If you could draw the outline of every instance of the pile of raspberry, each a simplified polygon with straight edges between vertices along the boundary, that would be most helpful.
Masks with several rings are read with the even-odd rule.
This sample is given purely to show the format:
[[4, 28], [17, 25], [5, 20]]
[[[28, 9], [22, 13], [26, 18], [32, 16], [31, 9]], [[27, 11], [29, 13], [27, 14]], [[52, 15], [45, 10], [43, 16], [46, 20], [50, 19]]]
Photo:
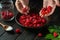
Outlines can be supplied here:
[[46, 19], [45, 18], [40, 16], [37, 14], [32, 13], [31, 15], [21, 15], [18, 20], [20, 24], [24, 26], [24, 27], [31, 28], [35, 28], [44, 26], [46, 23]]

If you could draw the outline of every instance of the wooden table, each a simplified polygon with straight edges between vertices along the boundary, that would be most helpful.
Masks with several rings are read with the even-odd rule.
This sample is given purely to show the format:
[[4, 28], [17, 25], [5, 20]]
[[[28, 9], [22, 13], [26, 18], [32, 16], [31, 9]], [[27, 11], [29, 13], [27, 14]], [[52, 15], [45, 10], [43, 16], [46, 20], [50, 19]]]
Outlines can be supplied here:
[[[29, 31], [21, 27], [20, 25], [17, 24], [15, 21], [15, 19], [9, 22], [6, 22], [0, 19], [0, 22], [4, 24], [11, 25], [15, 29], [13, 30], [14, 32], [11, 33], [11, 32], [6, 32], [6, 31], [4, 31], [4, 29], [0, 26], [0, 40], [34, 40], [35, 37], [36, 37], [37, 34], [37, 32], [34, 32], [34, 31]], [[51, 22], [57, 24], [58, 23], [59, 24], [60, 22], [57, 20], [56, 19], [58, 16], [55, 16], [55, 18], [53, 18], [51, 17], [52, 19], [51, 20], [54, 21], [54, 22]], [[17, 34], [17, 33], [15, 33], [15, 30], [16, 28], [20, 28], [22, 32], [21, 34]], [[42, 31], [45, 31], [43, 33], [45, 35], [46, 32], [46, 29], [45, 28], [42, 29]], [[16, 9], [14, 11], [15, 11], [15, 16], [18, 13]], [[44, 38], [41, 38], [36, 40], [45, 40]], [[55, 19], [53, 20], [53, 19]], [[55, 21], [57, 21], [55, 22]], [[43, 30], [43, 29], [45, 29]], [[60, 19], [59, 19], [60, 20]], [[55, 21], [54, 20], [55, 20]], [[58, 22], [59, 22], [59, 23]], [[41, 31], [41, 30], [40, 31]]]

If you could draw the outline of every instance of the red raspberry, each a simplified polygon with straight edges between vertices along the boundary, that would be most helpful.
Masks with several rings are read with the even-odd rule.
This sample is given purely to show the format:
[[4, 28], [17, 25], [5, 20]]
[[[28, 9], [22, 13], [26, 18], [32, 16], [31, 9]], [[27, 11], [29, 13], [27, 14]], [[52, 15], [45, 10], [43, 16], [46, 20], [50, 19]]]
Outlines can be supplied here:
[[38, 37], [42, 37], [42, 33], [38, 33]]
[[23, 12], [27, 12], [27, 8], [26, 7], [22, 9]]
[[26, 19], [26, 17], [27, 16], [23, 15], [19, 17], [22, 19]]
[[47, 9], [45, 12], [45, 14], [48, 14], [49, 13]]
[[46, 23], [46, 21], [43, 17], [41, 21], [42, 23]]
[[32, 17], [30, 17], [29, 19], [31, 22], [32, 18]]
[[39, 24], [37, 24], [37, 27], [42, 26]]
[[13, 17], [13, 13], [9, 11], [2, 11], [1, 15], [2, 13], [2, 18], [5, 19], [9, 19]]
[[33, 27], [36, 28], [37, 26], [37, 24], [34, 24]]
[[50, 7], [49, 5], [47, 9], [48, 13], [51, 12], [52, 8], [51, 5]]
[[41, 19], [36, 22], [41, 23]]
[[53, 35], [55, 37], [59, 36], [58, 35], [57, 32], [54, 32]]
[[44, 11], [41, 12], [43, 16], [44, 15], [47, 13]]
[[43, 8], [41, 12], [43, 16], [44, 15], [47, 13], [45, 12], [47, 8]]
[[9, 18], [12, 18], [13, 17], [13, 13], [11, 12], [9, 12], [8, 15]]
[[4, 19], [8, 19], [7, 15], [5, 15], [1, 17]]
[[15, 31], [16, 33], [20, 33], [21, 31], [18, 27]]
[[37, 20], [36, 20], [32, 23], [35, 24], [37, 23]]

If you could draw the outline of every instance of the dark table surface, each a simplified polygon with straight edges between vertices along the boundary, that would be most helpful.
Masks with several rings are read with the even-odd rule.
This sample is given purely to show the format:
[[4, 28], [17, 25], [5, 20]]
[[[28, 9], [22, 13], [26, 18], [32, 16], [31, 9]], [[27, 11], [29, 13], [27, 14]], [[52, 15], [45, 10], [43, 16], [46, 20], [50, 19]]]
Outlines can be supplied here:
[[[38, 32], [29, 30], [23, 28], [19, 25], [16, 23], [15, 19], [9, 22], [4, 21], [0, 19], [0, 22], [7, 25], [11, 25], [14, 29], [13, 31], [14, 31], [14, 32], [9, 32], [4, 31], [4, 30], [0, 25], [0, 40], [34, 40]], [[60, 21], [59, 14], [54, 14], [50, 17], [51, 19], [51, 23], [58, 24], [60, 24]], [[47, 29], [45, 28], [43, 28], [39, 30], [41, 32], [45, 35], [47, 31]], [[16, 28], [20, 28], [22, 32], [23, 33], [18, 34], [16, 32], [15, 34], [15, 29], [18, 29]], [[14, 11], [15, 15], [19, 14], [18, 13], [18, 10], [17, 12], [16, 7]], [[39, 39], [36, 40], [45, 40], [43, 37]], [[58, 10], [56, 10], [55, 13], [58, 13]], [[56, 9], [59, 9], [60, 10], [59, 8]], [[14, 2], [15, 2], [15, 1], [14, 0]]]

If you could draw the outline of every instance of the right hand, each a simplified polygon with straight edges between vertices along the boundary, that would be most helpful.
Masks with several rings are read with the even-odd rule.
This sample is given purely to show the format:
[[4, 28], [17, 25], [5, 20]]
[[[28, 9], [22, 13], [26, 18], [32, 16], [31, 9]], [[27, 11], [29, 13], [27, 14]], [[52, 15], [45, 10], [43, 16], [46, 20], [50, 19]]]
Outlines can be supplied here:
[[[52, 9], [50, 13], [43, 15], [47, 17], [48, 16], [52, 15], [55, 10], [56, 6], [56, 2], [55, 4], [54, 0], [44, 0], [43, 3], [43, 8], [45, 8], [49, 6], [53, 7], [52, 8]], [[43, 10], [41, 9], [40, 13], [39, 11], [40, 16], [43, 16], [41, 12]]]
[[17, 9], [20, 13], [25, 14], [29, 13], [30, 8], [28, 7], [29, 1], [30, 0], [16, 0], [15, 5]]

